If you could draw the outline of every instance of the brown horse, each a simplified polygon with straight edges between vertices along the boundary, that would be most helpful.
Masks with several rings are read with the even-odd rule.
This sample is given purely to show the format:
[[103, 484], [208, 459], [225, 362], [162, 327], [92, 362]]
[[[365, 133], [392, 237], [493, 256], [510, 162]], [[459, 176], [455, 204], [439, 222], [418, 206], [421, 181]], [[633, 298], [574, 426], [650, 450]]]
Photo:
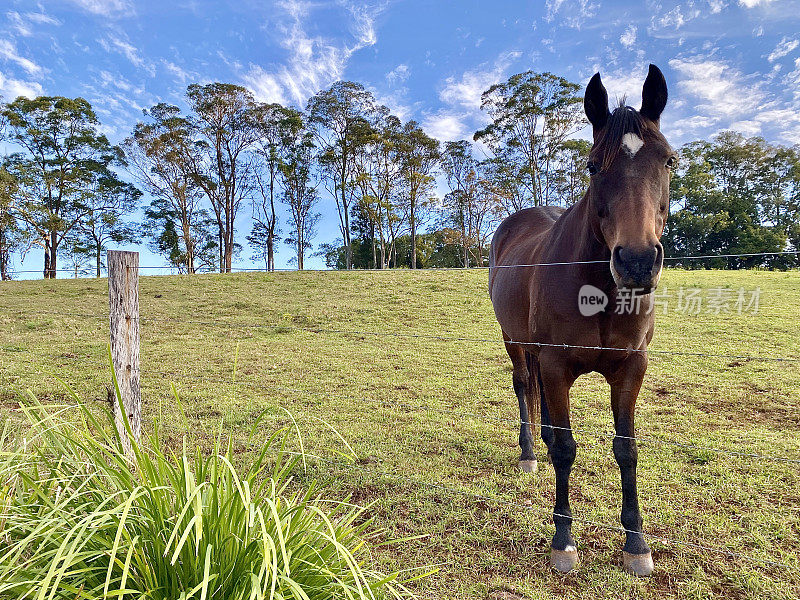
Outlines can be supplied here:
[[636, 486], [637, 450], [634, 427], [634, 407], [648, 362], [646, 349], [655, 329], [651, 293], [657, 285], [663, 264], [663, 248], [659, 242], [668, 212], [670, 170], [676, 162], [674, 152], [661, 133], [659, 121], [667, 100], [667, 85], [660, 70], [650, 64], [639, 111], [622, 104], [609, 113], [608, 96], [598, 73], [592, 77], [585, 92], [584, 109], [593, 129], [594, 142], [587, 166], [590, 176], [590, 187], [581, 200], [569, 208], [539, 207], [519, 211], [504, 220], [491, 240], [489, 293], [513, 364], [513, 385], [520, 407], [520, 468], [532, 472], [537, 464], [532, 448], [531, 419], [541, 413], [541, 433], [556, 473], [555, 534], [551, 546], [551, 565], [566, 573], [577, 564], [577, 549], [571, 533], [572, 518], [568, 496], [568, 478], [577, 452], [570, 425], [568, 392], [578, 376], [596, 370], [609, 382], [615, 431], [613, 451], [621, 472], [622, 492], [621, 522], [627, 534], [622, 559], [626, 571], [649, 576], [653, 568], [650, 549], [644, 538]]

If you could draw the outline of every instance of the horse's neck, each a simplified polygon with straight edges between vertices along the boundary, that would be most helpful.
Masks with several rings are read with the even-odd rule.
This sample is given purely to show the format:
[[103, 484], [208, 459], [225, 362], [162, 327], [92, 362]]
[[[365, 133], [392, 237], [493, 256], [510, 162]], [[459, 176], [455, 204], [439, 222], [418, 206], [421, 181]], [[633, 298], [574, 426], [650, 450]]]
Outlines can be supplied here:
[[579, 267], [586, 280], [601, 288], [613, 287], [615, 285], [609, 269], [593, 261], [610, 261], [611, 253], [605, 243], [598, 238], [599, 232], [595, 232], [592, 225], [592, 214], [587, 192], [583, 198], [570, 208], [559, 220], [559, 231], [553, 233], [560, 239], [553, 239], [554, 246], [561, 246], [562, 250], [566, 249], [570, 261], [588, 263]]

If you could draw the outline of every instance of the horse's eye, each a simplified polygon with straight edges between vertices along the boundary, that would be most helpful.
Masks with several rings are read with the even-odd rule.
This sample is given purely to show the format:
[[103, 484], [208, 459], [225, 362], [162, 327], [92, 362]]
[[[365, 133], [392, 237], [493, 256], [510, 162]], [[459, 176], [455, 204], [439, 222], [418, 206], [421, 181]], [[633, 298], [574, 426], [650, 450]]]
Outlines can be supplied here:
[[678, 160], [676, 156], [672, 156], [667, 160], [666, 164], [666, 168], [672, 169], [676, 167], [678, 163]]
[[594, 175], [598, 172], [598, 168], [596, 163], [589, 161], [586, 165], [587, 170], [590, 175]]

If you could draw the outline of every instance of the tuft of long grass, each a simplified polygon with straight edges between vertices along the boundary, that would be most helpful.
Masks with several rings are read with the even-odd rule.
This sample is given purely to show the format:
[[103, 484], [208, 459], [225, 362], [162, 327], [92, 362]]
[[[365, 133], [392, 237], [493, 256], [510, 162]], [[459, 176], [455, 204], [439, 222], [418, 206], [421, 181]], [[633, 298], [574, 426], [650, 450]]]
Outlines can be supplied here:
[[299, 457], [286, 451], [287, 433], [284, 429], [271, 434], [242, 473], [233, 466], [231, 446], [217, 437], [212, 453], [186, 450], [170, 454], [161, 448], [157, 423], [147, 440], [134, 445], [135, 460], [126, 459], [115, 429], [79, 402], [75, 418], [75, 406], [42, 406], [33, 395], [19, 404], [29, 423], [25, 438], [13, 435], [7, 427], [0, 432], [0, 598], [37, 599], [86, 599], [113, 598], [227, 600], [316, 600], [397, 598], [410, 595], [396, 574], [382, 575], [369, 568], [368, 522], [363, 509], [348, 503], [325, 501], [313, 487], [301, 492], [289, 492], [291, 473]]

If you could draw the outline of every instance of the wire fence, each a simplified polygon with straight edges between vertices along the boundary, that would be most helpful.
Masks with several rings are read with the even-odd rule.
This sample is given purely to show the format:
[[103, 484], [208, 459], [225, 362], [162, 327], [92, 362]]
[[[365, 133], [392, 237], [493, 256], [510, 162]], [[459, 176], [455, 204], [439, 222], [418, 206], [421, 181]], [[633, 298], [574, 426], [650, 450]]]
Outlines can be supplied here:
[[[692, 444], [656, 437], [650, 435], [620, 436], [613, 431], [588, 428], [560, 427], [536, 421], [523, 421], [516, 419], [472, 412], [461, 409], [450, 409], [423, 404], [412, 404], [390, 400], [385, 400], [359, 395], [350, 395], [337, 392], [325, 392], [276, 384], [270, 381], [255, 381], [239, 377], [229, 378], [210, 377], [204, 374], [144, 369], [139, 370], [144, 377], [159, 377], [169, 379], [173, 382], [187, 380], [205, 384], [220, 384], [235, 387], [244, 387], [261, 393], [278, 392], [328, 398], [333, 397], [362, 404], [379, 405], [399, 410], [425, 412], [461, 418], [468, 418], [483, 422], [487, 421], [516, 426], [527, 425], [549, 429], [569, 430], [574, 433], [607, 438], [619, 437], [649, 444], [669, 445], [687, 450], [709, 452], [743, 458], [750, 458], [775, 462], [800, 465], [800, 458], [779, 456], [747, 451], [731, 450], [709, 446]], [[67, 354], [61, 353], [58, 358], [70, 360], [79, 360], [86, 357], [71, 353]], [[108, 362], [100, 360], [92, 363], [95, 367], [108, 368]], [[53, 348], [28, 348], [41, 352], [50, 352]], [[105, 351], [101, 347], [94, 350]]]
[[[549, 343], [532, 341], [504, 340], [466, 336], [388, 331], [378, 331], [309, 326], [303, 327], [261, 323], [201, 320], [155, 315], [140, 316], [142, 324], [170, 324], [243, 330], [263, 329], [291, 335], [302, 333], [356, 337], [395, 338], [465, 343], [518, 344], [543, 348], [620, 352], [630, 353], [639, 352], [665, 357], [691, 357], [745, 361], [759, 361], [781, 363], [799, 363], [800, 357], [791, 356], [702, 352], [674, 350], [647, 350], [604, 346]], [[175, 373], [143, 369], [142, 376], [193, 379], [203, 383], [227, 384], [246, 387], [259, 393], [277, 392], [338, 399], [382, 406], [398, 411], [421, 411], [451, 417], [472, 419], [481, 422], [505, 423], [511, 428], [517, 425], [569, 430], [578, 434], [607, 438], [621, 437], [612, 431], [590, 428], [555, 427], [546, 423], [526, 421], [425, 404], [416, 404], [337, 393], [323, 392], [259, 381], [224, 379], [216, 379], [193, 373]], [[344, 468], [363, 469], [377, 475], [394, 478], [401, 484], [442, 491], [469, 499], [495, 503], [518, 510], [533, 511], [549, 518], [552, 513], [543, 508], [477, 493], [419, 479], [398, 479], [394, 474], [373, 469], [363, 464], [335, 461], [319, 456], [312, 456], [316, 460]], [[744, 459], [754, 459], [800, 466], [800, 458], [773, 455], [756, 452], [685, 443], [677, 440], [638, 434], [634, 439], [638, 442], [671, 446], [695, 452], [702, 451]], [[772, 567], [799, 571], [798, 566], [736, 552], [729, 549], [694, 543], [650, 533], [644, 533], [651, 540], [685, 547], [696, 551], [723, 554], [735, 559]], [[24, 310], [17, 312], [16, 317], [27, 318], [34, 316], [60, 316], [84, 319], [107, 319], [109, 315], [87, 312]], [[784, 252], [670, 257], [664, 260], [697, 260], [721, 258], [798, 255], [798, 250]], [[574, 261], [570, 262], [537, 263], [473, 268], [471, 269], [516, 268], [602, 263], [608, 261]], [[585, 525], [628, 534], [624, 528], [572, 515], [572, 521]], [[83, 358], [76, 354], [72, 355], [62, 354], [64, 359]], [[236, 271], [263, 271], [263, 269], [240, 268]], [[142, 266], [141, 270], [162, 269], [166, 268]]]
[[[508, 340], [452, 335], [430, 334], [420, 334], [392, 331], [379, 331], [352, 329], [340, 329], [308, 326], [304, 327], [282, 323], [261, 323], [187, 319], [182, 317], [156, 316], [139, 316], [140, 323], [163, 323], [231, 329], [252, 330], [267, 330], [287, 334], [297, 333], [330, 334], [355, 337], [380, 337], [429, 340], [467, 343], [496, 344], [506, 344], [570, 350], [586, 350], [620, 352], [628, 354], [641, 353], [650, 356], [677, 356], [745, 361], [775, 362], [800, 363], [800, 357], [788, 356], [701, 352], [692, 351], [627, 348], [620, 347], [531, 341]], [[26, 316], [62, 316], [74, 318], [107, 319], [107, 314], [46, 311], [23, 311]]]
[[[609, 260], [585, 260], [581, 261], [563, 261], [528, 263], [507, 265], [481, 265], [465, 267], [429, 267], [414, 269], [416, 271], [453, 271], [482, 270], [555, 266], [583, 265], [592, 264], [608, 264]], [[788, 251], [695, 255], [691, 255], [664, 257], [664, 261], [674, 262], [719, 259], [791, 256], [800, 256], [800, 250], [786, 250]], [[350, 273], [373, 272], [395, 272], [412, 270], [405, 268], [395, 268], [379, 269], [373, 268], [342, 270], [327, 268], [325, 269], [303, 269], [304, 272], [343, 272]], [[299, 269], [285, 268], [276, 268], [269, 271], [264, 267], [231, 267], [230, 272], [295, 272]], [[14, 274], [27, 274], [66, 273], [75, 274], [75, 269], [42, 269], [31, 270], [10, 270]], [[141, 271], [160, 270], [173, 272], [182, 270], [182, 266], [172, 265], [141, 265], [137, 268]], [[81, 270], [80, 274], [86, 277], [95, 277], [95, 274]], [[202, 273], [212, 274], [217, 272], [209, 270]]]

